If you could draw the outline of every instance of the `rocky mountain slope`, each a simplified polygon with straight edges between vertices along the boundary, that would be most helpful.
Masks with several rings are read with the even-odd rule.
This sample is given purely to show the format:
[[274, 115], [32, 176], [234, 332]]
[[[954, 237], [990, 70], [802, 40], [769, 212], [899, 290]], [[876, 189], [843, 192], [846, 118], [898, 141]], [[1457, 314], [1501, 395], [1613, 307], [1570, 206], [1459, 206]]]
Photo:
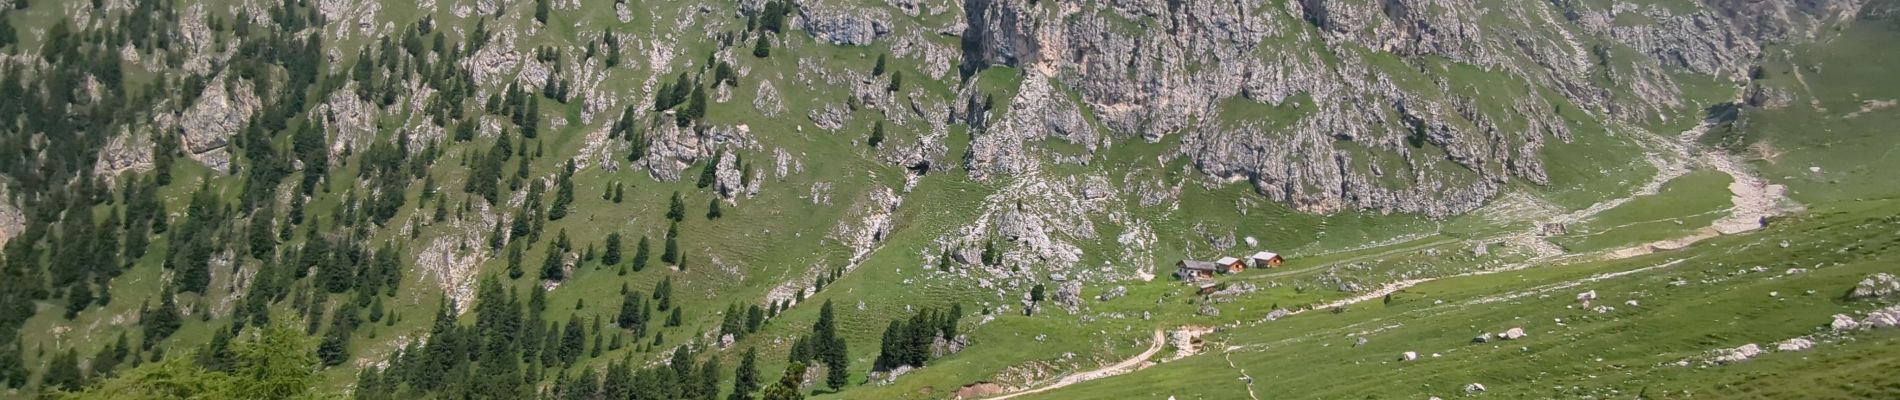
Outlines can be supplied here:
[[[1318, 318], [1293, 304], [1348, 306], [1428, 282], [1592, 260], [1607, 262], [1681, 249], [1719, 235], [1749, 234], [1770, 220], [1892, 194], [1839, 188], [1869, 184], [1891, 139], [1862, 136], [1894, 113], [1881, 71], [1843, 65], [1830, 52], [1871, 45], [1900, 8], [1889, 0], [1400, 0], [1102, 1], [978, 0], [518, 1], [0, 0], [0, 99], [0, 222], [1, 380], [11, 398], [66, 391], [81, 397], [132, 393], [162, 368], [241, 376], [238, 348], [297, 354], [298, 390], [366, 398], [481, 397], [747, 398], [794, 392], [841, 398], [966, 398], [1055, 388], [1144, 369], [1162, 330], [1175, 331], [1177, 365], [1198, 365], [1210, 356], [1198, 338], [1232, 319]], [[1168, 278], [1176, 261], [1259, 252], [1289, 255], [1289, 267], [1223, 280], [1219, 292], [1202, 298]], [[1850, 137], [1786, 134], [1807, 122]], [[299, 345], [277, 328], [318, 338]], [[1845, 91], [1848, 78], [1875, 82]]]

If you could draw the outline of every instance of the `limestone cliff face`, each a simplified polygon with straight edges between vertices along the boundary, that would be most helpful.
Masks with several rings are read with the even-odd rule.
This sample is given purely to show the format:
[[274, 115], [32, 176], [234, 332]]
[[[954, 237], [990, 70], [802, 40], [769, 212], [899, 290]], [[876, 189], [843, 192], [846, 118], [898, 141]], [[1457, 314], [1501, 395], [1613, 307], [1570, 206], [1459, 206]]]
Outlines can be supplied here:
[[[1215, 180], [1245, 180], [1268, 196], [1314, 213], [1356, 209], [1448, 215], [1475, 209], [1512, 178], [1545, 183], [1543, 143], [1570, 140], [1570, 128], [1558, 114], [1559, 107], [1578, 107], [1608, 118], [1640, 121], [1686, 105], [1669, 69], [1736, 80], [1746, 77], [1764, 42], [1810, 39], [1818, 28], [1858, 12], [1861, 0], [1710, 0], [1691, 12], [1616, 2], [1603, 9], [1577, 1], [1484, 3], [1474, 0], [1090, 1], [964, 0], [963, 64], [966, 74], [990, 66], [1018, 66], [1025, 76], [1021, 91], [1001, 114], [965, 117], [989, 122], [976, 137], [965, 165], [978, 177], [1021, 174], [1036, 163], [1031, 142], [1050, 137], [1098, 148], [1089, 124], [1077, 120], [1068, 91], [1115, 137], [1180, 142], [1178, 155]], [[1503, 85], [1460, 76], [1453, 69], [1472, 69], [1511, 81]], [[1645, 59], [1619, 56], [1631, 50]]]

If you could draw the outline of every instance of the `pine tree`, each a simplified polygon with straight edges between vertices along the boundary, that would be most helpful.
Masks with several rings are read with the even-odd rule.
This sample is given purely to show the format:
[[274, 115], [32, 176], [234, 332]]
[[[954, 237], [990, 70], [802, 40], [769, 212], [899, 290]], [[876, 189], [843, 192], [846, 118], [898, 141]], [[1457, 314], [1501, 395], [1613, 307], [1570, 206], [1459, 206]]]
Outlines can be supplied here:
[[616, 317], [616, 324], [623, 329], [636, 330], [635, 328], [644, 322], [645, 318], [642, 314], [645, 308], [645, 300], [639, 292], [629, 292], [623, 296], [623, 302]]
[[872, 73], [873, 76], [879, 76], [883, 75], [886, 71], [886, 54], [880, 54], [876, 60]]
[[618, 265], [622, 260], [621, 250], [622, 244], [621, 234], [618, 232], [613, 232], [608, 235], [605, 240], [605, 248], [601, 257], [602, 262], [607, 265]]
[[563, 252], [558, 249], [559, 246], [550, 245], [541, 273], [541, 280], [558, 281], [565, 279]]
[[902, 71], [892, 71], [889, 86], [887, 87], [887, 91], [892, 92], [900, 91], [902, 87], [903, 77]]
[[748, 307], [745, 325], [746, 332], [756, 332], [761, 328], [764, 321], [764, 311], [758, 305], [754, 304]]
[[676, 191], [675, 192], [672, 197], [666, 217], [675, 222], [683, 221], [685, 214], [685, 207], [680, 192]]
[[633, 258], [632, 267], [635, 272], [642, 271], [646, 266], [650, 257], [650, 247], [648, 237], [642, 236], [637, 245]]
[[735, 370], [734, 390], [727, 400], [749, 400], [753, 398], [751, 394], [760, 389], [760, 385], [756, 361], [756, 348], [749, 347], [742, 357], [738, 366]]
[[71, 348], [53, 357], [45, 371], [42, 380], [42, 386], [50, 388], [56, 388], [69, 391], [76, 390], [85, 385], [86, 378], [79, 367], [76, 353]]
[[783, 376], [771, 386], [766, 388], [762, 394], [761, 400], [801, 400], [805, 398], [800, 388], [807, 367], [801, 362], [794, 362], [786, 368]]
[[143, 330], [143, 342], [147, 348], [167, 338], [179, 328], [181, 324], [179, 311], [169, 291], [165, 291], [161, 295], [161, 304], [158, 309], [149, 313], [141, 311], [141, 323]]
[[762, 33], [755, 41], [755, 46], [752, 53], [756, 58], [765, 58], [769, 57], [771, 52], [770, 46], [770, 38]]
[[709, 187], [717, 181], [717, 167], [722, 162], [725, 155], [723, 151], [719, 151], [709, 161], [702, 170], [701, 174], [696, 184], [696, 188], [704, 189]]
[[874, 123], [874, 128], [867, 141], [867, 143], [870, 147], [875, 148], [879, 146], [885, 137], [884, 127], [881, 120]]
[[700, 85], [694, 84], [686, 107], [677, 114], [677, 125], [683, 127], [688, 126], [690, 123], [699, 121], [706, 113], [708, 100], [705, 93]]
[[671, 264], [678, 264], [681, 260], [677, 239], [678, 233], [678, 222], [676, 221], [670, 225], [666, 235], [663, 251], [661, 258], [662, 261]]
[[743, 338], [746, 332], [744, 328], [744, 321], [740, 310], [736, 304], [730, 304], [724, 315], [720, 329], [720, 335], [732, 335], [735, 341]]
[[714, 198], [710, 203], [706, 218], [709, 220], [716, 220], [722, 218], [721, 202], [718, 198]]
[[539, 22], [545, 25], [548, 23], [550, 11], [550, 0], [536, 0], [534, 18]]
[[[813, 324], [812, 332], [813, 355], [828, 367], [827, 386], [834, 390], [842, 389], [848, 382], [849, 359], [847, 346], [843, 338], [837, 335], [832, 302], [828, 299], [822, 307], [818, 321]], [[838, 372], [828, 372], [833, 369]]]

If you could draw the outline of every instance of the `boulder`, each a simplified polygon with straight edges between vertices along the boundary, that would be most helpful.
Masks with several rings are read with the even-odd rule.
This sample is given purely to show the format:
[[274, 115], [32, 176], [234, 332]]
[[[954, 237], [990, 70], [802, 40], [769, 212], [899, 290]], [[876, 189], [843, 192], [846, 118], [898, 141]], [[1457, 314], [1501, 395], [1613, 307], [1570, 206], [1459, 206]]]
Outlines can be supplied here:
[[1417, 360], [1418, 356], [1416, 352], [1408, 351], [1402, 353], [1400, 357], [1401, 361], [1412, 361]]
[[1281, 318], [1292, 315], [1291, 311], [1281, 308], [1283, 309], [1276, 309], [1269, 312], [1264, 318], [1268, 321], [1274, 321]]
[[1520, 327], [1514, 327], [1498, 335], [1503, 339], [1508, 340], [1514, 340], [1526, 337], [1527, 333]]
[[1814, 344], [1811, 340], [1804, 338], [1792, 338], [1776, 343], [1776, 351], [1801, 351], [1806, 350], [1814, 346]]
[[1830, 324], [1830, 328], [1834, 331], [1838, 332], [1851, 331], [1859, 328], [1859, 322], [1852, 317], [1844, 314], [1835, 314], [1831, 323]]
[[1736, 363], [1745, 361], [1761, 354], [1762, 351], [1759, 345], [1752, 343], [1737, 347], [1728, 349], [1719, 349], [1711, 352], [1708, 362], [1712, 364], [1723, 365]]
[[1900, 279], [1889, 273], [1882, 272], [1871, 275], [1859, 282], [1849, 295], [1851, 299], [1863, 299], [1884, 297], [1900, 291]]
[[1483, 384], [1479, 383], [1472, 383], [1464, 386], [1464, 392], [1468, 394], [1475, 394], [1483, 392], [1487, 389]]
[[1878, 310], [1868, 313], [1867, 317], [1861, 320], [1859, 323], [1861, 329], [1868, 329], [1891, 328], [1900, 326], [1900, 306], [1893, 306], [1884, 309]]
[[1488, 343], [1494, 339], [1494, 335], [1489, 332], [1482, 332], [1472, 339], [1472, 343]]

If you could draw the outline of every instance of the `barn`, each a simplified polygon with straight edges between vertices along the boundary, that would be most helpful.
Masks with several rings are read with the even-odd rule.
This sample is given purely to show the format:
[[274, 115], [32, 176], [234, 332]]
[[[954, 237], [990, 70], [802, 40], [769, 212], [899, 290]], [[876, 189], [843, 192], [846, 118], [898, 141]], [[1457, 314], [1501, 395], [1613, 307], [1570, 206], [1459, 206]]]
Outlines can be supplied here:
[[1280, 266], [1284, 260], [1283, 257], [1275, 253], [1266, 251], [1262, 251], [1256, 253], [1249, 257], [1250, 260], [1256, 268], [1274, 268]]

